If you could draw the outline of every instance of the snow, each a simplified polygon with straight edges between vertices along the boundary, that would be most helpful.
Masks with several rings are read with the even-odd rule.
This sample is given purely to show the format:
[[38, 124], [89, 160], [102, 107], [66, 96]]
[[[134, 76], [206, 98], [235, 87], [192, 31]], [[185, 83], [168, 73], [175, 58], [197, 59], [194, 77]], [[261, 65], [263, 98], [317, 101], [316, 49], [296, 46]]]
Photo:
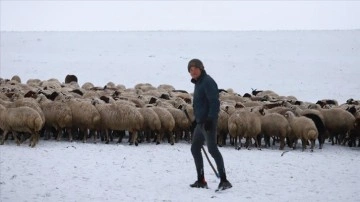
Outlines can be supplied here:
[[[171, 84], [177, 89], [183, 89], [192, 92], [193, 88], [187, 70], [187, 62], [194, 57], [199, 58], [204, 62], [206, 71], [217, 81], [219, 88], [231, 88], [241, 94], [250, 92], [252, 88], [273, 90], [282, 95], [294, 95], [300, 100], [314, 102], [322, 98], [337, 99], [341, 104], [350, 98], [359, 99], [360, 85], [358, 78], [360, 74], [360, 30], [346, 31], [273, 31], [225, 32], [1, 32], [0, 78], [10, 78], [14, 75], [19, 75], [24, 83], [31, 78], [47, 79], [56, 78], [63, 82], [66, 74], [77, 74], [80, 85], [88, 81], [102, 87], [109, 81], [131, 88], [138, 83], [150, 83], [156, 86], [163, 84]], [[204, 157], [205, 173], [210, 189], [191, 189], [188, 185], [196, 180], [195, 166], [190, 151], [190, 144], [182, 141], [172, 146], [168, 144], [141, 143], [138, 147], [129, 145], [125, 139], [120, 145], [113, 142], [107, 145], [100, 142], [96, 144], [90, 143], [59, 141], [40, 141], [36, 148], [31, 148], [25, 143], [17, 147], [13, 141], [9, 140], [0, 147], [0, 201], [306, 201], [360, 201], [358, 196], [360, 183], [360, 163], [359, 148], [352, 148], [325, 143], [323, 150], [316, 149], [312, 152], [284, 148], [287, 152], [283, 156], [277, 145], [272, 148], [259, 150], [255, 149], [238, 151], [229, 145], [219, 148], [224, 158], [228, 177], [233, 185], [232, 189], [219, 193], [214, 192], [219, 182]]]

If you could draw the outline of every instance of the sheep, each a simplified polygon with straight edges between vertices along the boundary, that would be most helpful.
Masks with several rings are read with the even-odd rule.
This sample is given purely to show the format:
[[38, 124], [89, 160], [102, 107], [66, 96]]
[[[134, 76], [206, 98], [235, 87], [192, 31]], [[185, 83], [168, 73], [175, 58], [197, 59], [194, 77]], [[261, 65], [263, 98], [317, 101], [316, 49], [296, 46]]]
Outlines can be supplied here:
[[[164, 101], [160, 99], [157, 99], [154, 104], [156, 106], [167, 108], [173, 108], [174, 106], [174, 104], [172, 102]], [[152, 104], [151, 102], [150, 104]]]
[[171, 114], [173, 117], [175, 121], [175, 125], [173, 131], [175, 133], [176, 141], [177, 143], [180, 138], [181, 135], [182, 137], [183, 132], [188, 132], [191, 127], [192, 123], [190, 119], [187, 116], [182, 110], [176, 108], [170, 107], [171, 108], [166, 108]]
[[186, 103], [191, 104], [192, 100], [192, 97], [188, 92], [180, 90], [174, 90], [170, 92], [170, 97], [176, 98], [180, 98], [186, 102]]
[[89, 90], [92, 88], [94, 88], [94, 84], [93, 84], [89, 82], [85, 82], [81, 87], [82, 89]]
[[171, 85], [166, 84], [162, 84], [158, 86], [157, 89], [162, 90], [164, 90], [168, 92], [175, 90], [175, 88]]
[[41, 81], [40, 79], [28, 79], [26, 83], [26, 84], [30, 86], [37, 87], [40, 85]]
[[332, 99], [322, 99], [324, 100], [319, 100], [315, 103], [321, 106], [321, 108], [324, 108], [325, 105], [335, 106], [339, 106], [337, 101]]
[[302, 144], [302, 151], [306, 150], [306, 145], [309, 140], [311, 141], [311, 151], [312, 153], [315, 145], [315, 141], [318, 137], [318, 131], [316, 127], [314, 122], [310, 119], [304, 116], [296, 117], [294, 113], [290, 111], [289, 111], [285, 113], [285, 116], [289, 122], [289, 123], [291, 127], [291, 137], [292, 137], [290, 141], [294, 143], [293, 147], [294, 149], [296, 148], [297, 140], [301, 138]]
[[21, 83], [21, 79], [20, 78], [18, 75], [14, 75], [11, 79], [13, 81], [17, 81], [15, 82]]
[[174, 97], [170, 95], [169, 92], [162, 90], [156, 89], [152, 89], [150, 90], [149, 90], [137, 93], [140, 95], [145, 95], [152, 96], [158, 98], [164, 99], [165, 100], [169, 100], [171, 96], [172, 97]]
[[185, 103], [184, 103], [177, 107], [177, 108], [181, 110], [186, 116], [190, 124], [189, 131], [185, 131], [185, 135], [184, 139], [187, 141], [189, 141], [193, 138], [191, 136], [195, 128], [196, 124], [194, 112], [193, 106], [189, 104]]
[[78, 79], [76, 75], [66, 75], [65, 79], [65, 83], [67, 84], [72, 82], [76, 82], [77, 84], [78, 80]]
[[355, 100], [352, 98], [348, 99], [346, 102], [347, 104], [360, 105], [360, 100]]
[[144, 92], [151, 90], [156, 90], [156, 88], [150, 84], [148, 83], [138, 83], [140, 84], [136, 84], [134, 88], [138, 90], [140, 90]]
[[217, 130], [217, 142], [219, 146], [227, 145], [226, 144], [226, 139], [227, 135], [229, 132], [228, 125], [228, 121], [230, 116], [227, 110], [230, 108], [226, 107], [225, 106], [225, 110], [221, 109], [220, 110], [218, 115]]
[[161, 121], [157, 113], [151, 108], [143, 107], [145, 108], [140, 108], [138, 109], [142, 116], [143, 116], [144, 120], [143, 126], [142, 130], [144, 131], [147, 141], [150, 142], [151, 132], [160, 131], [161, 127]]
[[326, 138], [329, 138], [329, 134], [325, 126], [325, 121], [323, 115], [317, 110], [311, 109], [307, 109], [303, 110], [299, 109], [297, 111], [299, 112], [298, 115], [296, 113], [295, 115], [300, 116], [304, 116], [313, 120], [318, 131], [318, 137], [319, 145], [319, 149], [322, 149]]
[[224, 92], [220, 92], [219, 95], [219, 99], [222, 101], [226, 101], [231, 100], [237, 102], [245, 102], [246, 100], [241, 96], [236, 94], [232, 94]]
[[[84, 131], [84, 135], [83, 140], [84, 144], [87, 140], [87, 138], [89, 130], [94, 130], [98, 129], [99, 126], [101, 121], [101, 117], [97, 109], [89, 102], [84, 100], [80, 100], [73, 98], [70, 96], [65, 96], [63, 102], [67, 104], [70, 108], [72, 112], [72, 118], [73, 122], [72, 123], [73, 128], [80, 129], [78, 130]], [[95, 130], [94, 141], [95, 142], [96, 142], [97, 134]]]
[[280, 140], [280, 150], [283, 150], [285, 145], [285, 139], [290, 131], [290, 126], [288, 120], [283, 116], [277, 113], [270, 113], [262, 111], [260, 111], [265, 109], [261, 108], [260, 107], [259, 112], [262, 116], [260, 116], [261, 122], [261, 132], [264, 136], [265, 142], [265, 146], [270, 146], [270, 143], [269, 138], [272, 137], [278, 137]]
[[61, 140], [62, 130], [66, 128], [69, 135], [69, 141], [73, 141], [71, 130], [73, 120], [71, 108], [63, 102], [55, 101], [48, 100], [45, 96], [46, 95], [40, 95], [38, 99], [38, 101], [44, 114], [45, 118], [45, 125], [49, 128], [53, 127], [57, 132], [57, 138], [55, 138], [59, 141]]
[[21, 99], [14, 101], [16, 102], [11, 102], [5, 101], [0, 99], [0, 104], [1, 104], [8, 108], [13, 108], [17, 107], [26, 106], [31, 108], [37, 111], [41, 117], [43, 122], [45, 122], [45, 117], [42, 110], [41, 110], [40, 106], [36, 101], [35, 99], [31, 98], [21, 98]]
[[23, 132], [31, 134], [29, 146], [34, 147], [37, 143], [39, 139], [39, 133], [44, 124], [44, 122], [41, 117], [37, 111], [29, 107], [24, 106], [20, 107], [12, 108], [7, 108], [0, 104], [0, 128], [4, 131], [2, 139], [0, 143], [2, 146], [6, 138], [8, 132], [12, 132], [18, 146], [21, 144], [17, 137], [17, 132]]
[[132, 133], [132, 138], [130, 142], [131, 145], [134, 144], [138, 147], [137, 137], [139, 132], [143, 127], [144, 122], [144, 118], [138, 110], [138, 109], [132, 106], [125, 104], [114, 103], [108, 104], [100, 104], [100, 102], [93, 102], [101, 118], [100, 129], [105, 130], [107, 138], [106, 143], [109, 143], [109, 130], [126, 130]]
[[[340, 108], [322, 109], [318, 104], [316, 110], [317, 110], [323, 115], [324, 119], [324, 124], [326, 128], [330, 135], [331, 140], [333, 145], [334, 145], [336, 141], [340, 145], [345, 136], [347, 132], [354, 128], [355, 117], [349, 112]], [[335, 142], [334, 140], [335, 137]]]
[[0, 100], [6, 101], [10, 101], [11, 100], [7, 97], [5, 93], [1, 92], [0, 93]]
[[[175, 126], [175, 121], [172, 115], [167, 109], [162, 107], [157, 107], [155, 106], [151, 108], [157, 113], [157, 114], [160, 119], [161, 123], [161, 127], [160, 131], [157, 131], [156, 144], [160, 144], [162, 140], [165, 133], [167, 133], [169, 136], [170, 134], [170, 144], [173, 145], [174, 145], [174, 138], [172, 134], [173, 130]], [[146, 107], [150, 107], [152, 106], [148, 106]]]
[[[244, 137], [251, 141], [251, 138], [254, 138], [257, 147], [259, 147], [259, 143], [257, 137], [261, 132], [261, 121], [259, 116], [245, 108], [235, 112], [229, 117], [228, 123], [229, 135], [235, 139], [235, 144], [234, 142], [235, 149], [240, 149], [241, 147], [241, 141], [242, 137]], [[238, 148], [237, 144], [237, 137], [239, 137], [240, 145]]]
[[262, 97], [266, 95], [274, 97], [278, 97], [280, 96], [276, 93], [270, 90], [261, 90], [253, 89], [252, 91], [252, 95], [260, 97]]
[[47, 90], [59, 90], [63, 87], [61, 87], [61, 83], [56, 79], [51, 79], [44, 81], [40, 82], [40, 86], [38, 86], [42, 88], [40, 89]]

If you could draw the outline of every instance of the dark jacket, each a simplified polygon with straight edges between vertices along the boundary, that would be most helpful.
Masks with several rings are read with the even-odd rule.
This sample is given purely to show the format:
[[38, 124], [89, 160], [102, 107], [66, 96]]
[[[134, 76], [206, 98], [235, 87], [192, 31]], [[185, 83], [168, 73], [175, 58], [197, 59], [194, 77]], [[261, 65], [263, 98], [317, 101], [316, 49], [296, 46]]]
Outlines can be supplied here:
[[218, 120], [218, 115], [220, 108], [219, 96], [218, 87], [215, 81], [203, 69], [201, 75], [198, 80], [190, 80], [195, 84], [195, 88], [193, 98], [193, 105], [195, 117], [197, 123], [205, 123], [206, 119], [214, 120]]

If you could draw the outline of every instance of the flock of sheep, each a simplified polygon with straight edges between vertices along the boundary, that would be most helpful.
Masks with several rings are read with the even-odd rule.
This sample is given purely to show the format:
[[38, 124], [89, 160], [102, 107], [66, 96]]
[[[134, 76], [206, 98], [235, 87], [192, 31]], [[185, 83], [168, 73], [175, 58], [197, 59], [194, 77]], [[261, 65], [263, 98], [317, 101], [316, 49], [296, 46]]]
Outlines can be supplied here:
[[[138, 144], [145, 141], [153, 141], [159, 144], [166, 141], [172, 144], [182, 139], [191, 140], [191, 135], [194, 119], [192, 104], [192, 95], [186, 91], [176, 90], [172, 85], [162, 85], [155, 87], [150, 84], [137, 84], [134, 88], [130, 88], [110, 82], [103, 87], [97, 87], [88, 82], [79, 87], [76, 75], [67, 75], [63, 83], [55, 79], [42, 81], [38, 79], [30, 79], [24, 85], [19, 76], [14, 76], [10, 79], [0, 79], [0, 144], [4, 144], [10, 134], [18, 146], [29, 138], [30, 146], [34, 148], [40, 138], [45, 139], [55, 138], [59, 140], [66, 137], [70, 141], [81, 139], [85, 143], [91, 137], [95, 143], [100, 139], [107, 144], [116, 137], [120, 143], [124, 136], [128, 133], [130, 144]], [[239, 150], [242, 146], [249, 147], [273, 147], [270, 143], [271, 138], [274, 146], [279, 141], [279, 149], [283, 149], [286, 145], [295, 149], [300, 139], [304, 151], [309, 143], [312, 152], [317, 139], [321, 150], [326, 139], [335, 144], [340, 144], [352, 146], [360, 146], [360, 105], [358, 100], [349, 99], [346, 103], [340, 105], [334, 100], [320, 100], [316, 103], [305, 102], [297, 100], [295, 96], [281, 96], [270, 90], [262, 91], [254, 90], [250, 93], [240, 95], [230, 90], [219, 89], [221, 103], [217, 131], [219, 146], [230, 144]]]

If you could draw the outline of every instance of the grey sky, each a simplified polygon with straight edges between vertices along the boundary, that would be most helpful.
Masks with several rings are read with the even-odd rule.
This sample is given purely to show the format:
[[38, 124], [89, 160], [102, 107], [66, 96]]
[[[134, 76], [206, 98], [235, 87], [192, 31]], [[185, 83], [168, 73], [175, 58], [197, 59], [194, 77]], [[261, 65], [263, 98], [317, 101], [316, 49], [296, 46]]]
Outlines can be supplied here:
[[310, 29], [314, 30], [331, 29], [360, 29], [360, 1], [0, 1], [0, 15], [1, 19], [0, 30], [5, 31], [77, 31], [110, 31], [143, 30], [279, 30]]

